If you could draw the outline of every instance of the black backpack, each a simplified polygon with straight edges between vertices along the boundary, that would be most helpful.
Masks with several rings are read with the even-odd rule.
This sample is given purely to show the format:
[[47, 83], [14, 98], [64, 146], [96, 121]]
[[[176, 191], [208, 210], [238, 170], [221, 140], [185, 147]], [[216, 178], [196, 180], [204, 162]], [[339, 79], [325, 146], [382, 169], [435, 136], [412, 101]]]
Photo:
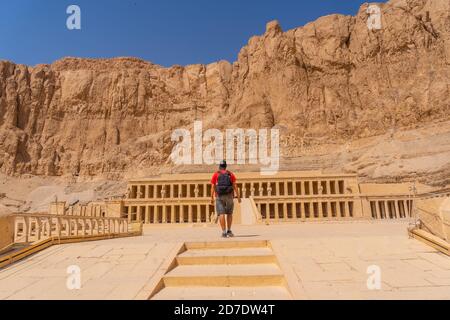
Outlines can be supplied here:
[[225, 195], [229, 194], [233, 192], [233, 185], [231, 179], [231, 173], [228, 171], [225, 172], [227, 173], [223, 173], [219, 171], [218, 174], [218, 179], [216, 187], [217, 194], [220, 195]]

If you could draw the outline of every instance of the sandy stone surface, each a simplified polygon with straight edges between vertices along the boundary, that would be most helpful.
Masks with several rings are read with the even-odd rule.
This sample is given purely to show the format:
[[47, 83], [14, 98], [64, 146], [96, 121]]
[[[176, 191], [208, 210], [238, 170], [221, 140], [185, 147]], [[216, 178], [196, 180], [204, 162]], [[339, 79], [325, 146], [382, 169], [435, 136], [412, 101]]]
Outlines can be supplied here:
[[[287, 280], [299, 289], [297, 299], [450, 299], [450, 258], [415, 240], [408, 238], [406, 231], [409, 222], [356, 222], [352, 223], [328, 223], [235, 227], [236, 240], [243, 241], [259, 239], [270, 240]], [[217, 228], [209, 227], [147, 227], [143, 237], [56, 246], [35, 255], [0, 272], [0, 299], [143, 299], [148, 296], [152, 286], [160, 277], [168, 261], [172, 260], [183, 241], [228, 241], [221, 239]], [[71, 265], [78, 265], [81, 269], [82, 289], [71, 291], [66, 288], [67, 267]], [[382, 283], [381, 290], [367, 290], [367, 268], [373, 265], [380, 266]]]

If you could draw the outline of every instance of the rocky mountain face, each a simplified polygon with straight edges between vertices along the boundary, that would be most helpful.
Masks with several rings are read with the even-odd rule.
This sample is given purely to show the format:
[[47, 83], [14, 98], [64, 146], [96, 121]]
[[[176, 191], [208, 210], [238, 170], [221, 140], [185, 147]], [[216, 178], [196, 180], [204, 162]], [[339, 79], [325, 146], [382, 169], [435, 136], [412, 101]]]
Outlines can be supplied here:
[[[292, 162], [305, 156], [313, 158], [316, 165], [327, 167], [330, 161], [321, 163], [320, 157], [314, 158], [314, 151], [322, 149], [322, 153], [340, 153], [339, 148], [329, 146], [340, 146], [350, 152], [356, 142], [377, 137], [392, 137], [399, 133], [432, 125], [448, 135], [450, 128], [450, 2], [446, 0], [393, 0], [380, 6], [382, 26], [381, 30], [368, 30], [368, 5], [363, 5], [356, 16], [330, 15], [301, 27], [284, 32], [276, 21], [270, 22], [264, 35], [252, 37], [233, 64], [223, 61], [207, 65], [174, 66], [167, 68], [133, 58], [98, 60], [66, 58], [49, 65], [27, 66], [5, 61], [0, 62], [0, 172], [10, 175], [91, 176], [123, 177], [135, 175], [139, 172], [154, 172], [152, 168], [171, 167], [169, 155], [172, 150], [171, 133], [175, 128], [190, 128], [195, 120], [202, 120], [205, 128], [280, 128], [282, 133], [282, 154]], [[340, 169], [362, 171], [378, 158], [367, 159], [360, 150], [342, 160]], [[427, 144], [422, 143], [417, 158], [435, 153], [450, 154], [450, 143], [443, 141], [435, 151]], [[444, 159], [440, 173], [449, 176], [450, 166]], [[380, 172], [375, 169], [364, 171], [368, 178]], [[396, 148], [391, 146], [387, 150], [395, 156]], [[408, 171], [403, 168], [399, 175], [407, 175]], [[390, 170], [389, 177], [396, 176], [396, 171]], [[300, 159], [296, 169], [303, 169]]]

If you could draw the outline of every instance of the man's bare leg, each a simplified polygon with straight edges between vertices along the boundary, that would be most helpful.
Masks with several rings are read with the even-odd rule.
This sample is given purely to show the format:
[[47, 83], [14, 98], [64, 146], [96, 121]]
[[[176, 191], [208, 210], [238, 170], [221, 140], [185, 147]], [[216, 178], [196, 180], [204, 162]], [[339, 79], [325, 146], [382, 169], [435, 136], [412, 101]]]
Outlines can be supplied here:
[[226, 230], [225, 219], [225, 214], [224, 216], [223, 214], [219, 216], [219, 220], [220, 224], [221, 227], [223, 232], [227, 231]]
[[227, 217], [227, 222], [228, 230], [226, 231], [231, 230], [232, 223], [233, 217], [233, 215], [232, 214], [228, 214]]

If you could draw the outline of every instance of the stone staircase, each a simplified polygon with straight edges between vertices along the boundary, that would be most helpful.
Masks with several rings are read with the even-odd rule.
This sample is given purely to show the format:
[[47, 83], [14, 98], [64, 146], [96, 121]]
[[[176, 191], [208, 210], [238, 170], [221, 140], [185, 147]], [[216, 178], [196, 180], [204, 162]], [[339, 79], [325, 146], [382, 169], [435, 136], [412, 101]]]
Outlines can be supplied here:
[[286, 285], [286, 281], [268, 241], [232, 241], [192, 243], [186, 243], [181, 251], [177, 256], [150, 298], [157, 300], [205, 300], [224, 300], [233, 299], [252, 300], [256, 299], [267, 300], [285, 300], [292, 299]]

